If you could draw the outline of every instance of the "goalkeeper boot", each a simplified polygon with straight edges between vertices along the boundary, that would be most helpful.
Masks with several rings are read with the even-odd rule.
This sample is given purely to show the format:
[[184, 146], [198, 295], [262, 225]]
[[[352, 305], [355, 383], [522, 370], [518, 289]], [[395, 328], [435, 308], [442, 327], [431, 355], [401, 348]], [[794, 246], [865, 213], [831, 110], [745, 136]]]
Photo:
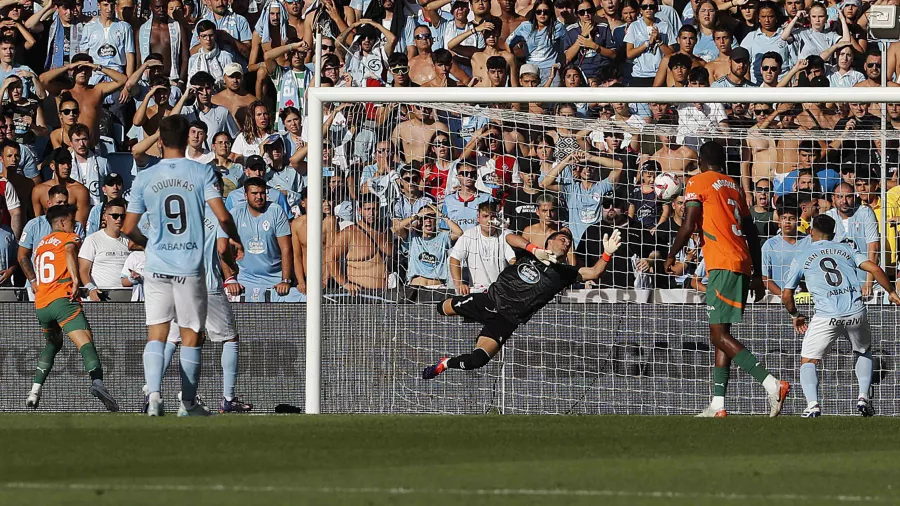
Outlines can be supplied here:
[[821, 406], [817, 403], [807, 407], [802, 414], [801, 417], [806, 418], [816, 418], [821, 416]]
[[179, 403], [178, 417], [207, 417], [213, 415], [205, 405], [194, 402], [187, 406], [184, 402]]
[[221, 413], [242, 413], [251, 411], [253, 409], [253, 405], [242, 401], [236, 397], [230, 400], [223, 397], [220, 404], [219, 411]]
[[119, 407], [115, 398], [113, 397], [105, 386], [102, 380], [97, 379], [92, 381], [90, 392], [93, 396], [99, 399], [104, 405], [108, 412], [119, 412]]
[[432, 379], [436, 377], [447, 369], [447, 362], [449, 359], [449, 357], [444, 357], [435, 364], [424, 369], [422, 375], [422, 379]]
[[875, 415], [874, 407], [871, 400], [861, 396], [858, 400], [857, 405], [857, 409], [860, 414], [864, 417], [871, 417]]
[[775, 417], [779, 415], [783, 408], [784, 402], [790, 390], [790, 384], [786, 381], [780, 380], [778, 383], [778, 387], [775, 395], [768, 394], [768, 401], [770, 408], [770, 417]]
[[37, 409], [40, 402], [42, 392], [40, 386], [36, 387], [33, 387], [26, 400], [26, 408]]
[[727, 416], [727, 413], [725, 409], [715, 409], [711, 406], [709, 406], [694, 417], [701, 418], [723, 418]]

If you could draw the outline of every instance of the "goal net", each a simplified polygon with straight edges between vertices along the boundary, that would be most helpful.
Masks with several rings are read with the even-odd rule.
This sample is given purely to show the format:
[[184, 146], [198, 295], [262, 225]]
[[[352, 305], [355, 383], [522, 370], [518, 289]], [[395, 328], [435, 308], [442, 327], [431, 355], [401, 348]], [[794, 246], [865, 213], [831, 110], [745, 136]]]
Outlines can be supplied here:
[[[703, 103], [648, 103], [650, 92], [629, 100], [630, 90], [548, 90], [516, 101], [498, 94], [480, 104], [446, 102], [446, 95], [416, 102], [389, 102], [420, 94], [398, 90], [314, 90], [309, 125], [324, 122], [324, 135], [310, 131], [309, 175], [322, 171], [323, 179], [309, 177], [309, 236], [316, 237], [318, 199], [322, 198], [322, 270], [310, 269], [307, 338], [307, 408], [309, 412], [569, 414], [694, 414], [706, 406], [712, 393], [713, 351], [708, 338], [705, 265], [697, 234], [677, 256], [676, 275], [662, 269], [685, 209], [679, 186], [697, 170], [697, 149], [707, 140], [726, 147], [726, 172], [743, 188], [764, 249], [764, 272], [771, 287], [763, 301], [751, 304], [733, 332], [775, 375], [796, 385], [784, 412], [795, 415], [805, 408], [798, 372], [802, 337], [796, 334], [778, 296], [792, 258], [816, 213], [836, 213], [842, 240], [880, 263], [894, 280], [897, 204], [898, 135], [891, 127], [893, 117], [900, 123], [900, 107], [864, 103], [822, 103], [709, 102], [709, 90], [682, 90]], [[484, 291], [515, 255], [502, 238], [514, 232], [541, 246], [552, 231], [569, 228], [576, 242], [568, 262], [591, 265], [600, 258], [602, 235], [618, 227], [623, 233], [623, 246], [598, 282], [574, 285], [519, 328], [491, 363], [477, 371], [449, 371], [430, 381], [421, 379], [422, 369], [441, 358], [470, 352], [482, 325], [437, 313], [436, 304], [457, 294]], [[877, 288], [868, 299], [875, 360], [873, 391], [878, 414], [900, 414], [894, 358], [897, 354], [895, 313]], [[855, 414], [855, 358], [847, 341], [840, 339], [820, 367], [820, 401], [827, 414]], [[767, 413], [764, 389], [733, 365], [726, 404], [730, 413]], [[815, 311], [801, 288], [800, 309], [809, 316]], [[867, 295], [871, 286], [862, 275], [857, 286]], [[660, 100], [670, 100], [672, 90], [659, 90]]]

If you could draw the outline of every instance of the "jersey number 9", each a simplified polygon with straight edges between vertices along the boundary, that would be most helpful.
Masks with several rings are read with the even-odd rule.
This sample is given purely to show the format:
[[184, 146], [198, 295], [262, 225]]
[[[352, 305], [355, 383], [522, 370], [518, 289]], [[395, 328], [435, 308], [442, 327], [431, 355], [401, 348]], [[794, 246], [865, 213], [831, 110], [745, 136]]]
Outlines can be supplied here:
[[185, 232], [187, 228], [186, 209], [184, 199], [178, 195], [169, 195], [164, 202], [164, 207], [166, 216], [170, 221], [166, 226], [168, 231], [174, 235], [179, 235]]

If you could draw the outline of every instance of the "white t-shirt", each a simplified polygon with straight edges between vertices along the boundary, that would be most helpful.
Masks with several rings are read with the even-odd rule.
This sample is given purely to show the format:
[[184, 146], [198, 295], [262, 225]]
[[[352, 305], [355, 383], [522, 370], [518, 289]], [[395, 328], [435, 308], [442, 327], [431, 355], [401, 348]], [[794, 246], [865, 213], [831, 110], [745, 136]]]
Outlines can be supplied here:
[[[127, 279], [131, 277], [131, 270], [143, 277], [146, 260], [146, 255], [144, 251], [133, 251], [126, 259], [121, 272], [121, 278]], [[144, 301], [143, 282], [132, 286], [132, 302], [140, 302]]]
[[233, 143], [231, 152], [237, 154], [246, 158], [252, 155], [261, 155], [260, 150], [260, 146], [265, 137], [260, 138], [251, 143], [247, 142], [243, 133], [239, 133], [235, 138]]
[[208, 151], [197, 157], [191, 157], [186, 151], [186, 158], [197, 162], [206, 164], [215, 161], [215, 153], [211, 152], [212, 151]]
[[126, 260], [130, 253], [128, 246], [128, 238], [123, 235], [116, 239], [109, 236], [105, 230], [99, 230], [85, 238], [78, 257], [92, 262], [91, 275], [95, 284], [101, 289], [108, 289], [121, 288], [121, 272]]
[[506, 243], [506, 237], [510, 232], [506, 230], [496, 236], [484, 236], [479, 225], [464, 232], [451, 250], [450, 257], [459, 260], [462, 266], [468, 267], [469, 272], [470, 286], [474, 292], [483, 292], [496, 280], [501, 272], [515, 257], [514, 250]]

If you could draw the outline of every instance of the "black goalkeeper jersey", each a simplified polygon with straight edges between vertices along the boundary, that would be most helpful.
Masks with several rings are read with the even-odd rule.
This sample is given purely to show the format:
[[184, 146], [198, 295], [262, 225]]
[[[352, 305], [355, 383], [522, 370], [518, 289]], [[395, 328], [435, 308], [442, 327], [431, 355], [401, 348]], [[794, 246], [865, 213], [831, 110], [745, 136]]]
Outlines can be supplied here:
[[499, 314], [512, 322], [519, 324], [529, 322], [533, 315], [548, 303], [559, 293], [577, 281], [578, 267], [562, 264], [554, 264], [546, 265], [527, 252], [516, 251], [520, 254], [516, 264], [506, 267], [495, 282], [491, 284], [487, 293]]

